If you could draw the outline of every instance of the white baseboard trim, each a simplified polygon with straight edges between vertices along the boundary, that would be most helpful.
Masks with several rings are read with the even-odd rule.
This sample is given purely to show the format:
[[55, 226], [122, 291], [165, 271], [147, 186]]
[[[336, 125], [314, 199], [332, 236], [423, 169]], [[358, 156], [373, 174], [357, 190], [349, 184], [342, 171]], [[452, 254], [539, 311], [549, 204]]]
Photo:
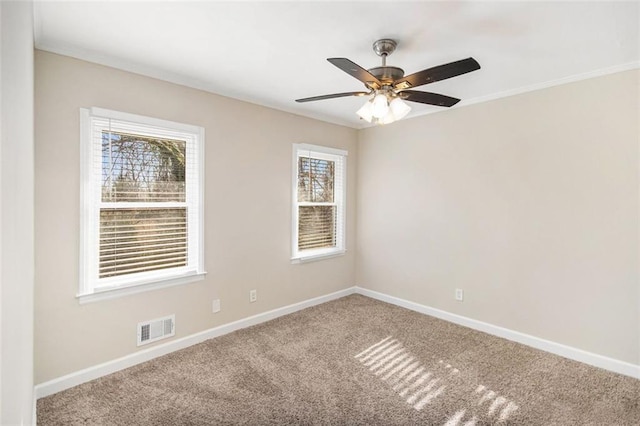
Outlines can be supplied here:
[[469, 318], [403, 299], [360, 287], [355, 287], [355, 293], [359, 294], [444, 320], [516, 342], [570, 359], [631, 377], [640, 379], [640, 366], [589, 352], [505, 328]]
[[34, 389], [35, 399], [39, 399], [78, 385], [136, 365], [158, 357], [202, 342], [206, 340], [227, 334], [237, 330], [255, 325], [313, 306], [317, 305], [355, 293], [355, 286], [346, 289], [262, 313], [181, 338], [158, 345], [94, 366], [36, 385]]

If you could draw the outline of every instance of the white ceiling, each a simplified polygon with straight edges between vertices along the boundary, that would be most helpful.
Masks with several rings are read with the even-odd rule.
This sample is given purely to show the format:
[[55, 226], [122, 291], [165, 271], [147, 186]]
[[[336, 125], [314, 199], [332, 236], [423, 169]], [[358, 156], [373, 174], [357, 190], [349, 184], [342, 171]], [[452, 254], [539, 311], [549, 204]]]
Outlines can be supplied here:
[[[309, 2], [232, 1], [226, 2], [83, 1], [79, 2], [35, 1], [36, 48], [99, 63], [301, 115], [359, 128], [369, 125], [354, 114], [364, 99], [352, 97], [297, 104], [294, 99], [324, 94], [364, 90], [362, 83], [325, 61], [330, 57], [346, 57], [367, 69], [381, 64], [370, 47], [378, 38], [392, 38], [398, 41], [398, 49], [388, 58], [388, 64], [402, 67], [407, 75], [434, 66], [472, 56], [482, 65], [481, 70], [418, 88], [464, 99], [456, 107], [577, 79], [640, 66], [640, 2], [403, 2], [399, 1]], [[439, 107], [411, 103], [413, 110], [409, 117], [440, 111]]]

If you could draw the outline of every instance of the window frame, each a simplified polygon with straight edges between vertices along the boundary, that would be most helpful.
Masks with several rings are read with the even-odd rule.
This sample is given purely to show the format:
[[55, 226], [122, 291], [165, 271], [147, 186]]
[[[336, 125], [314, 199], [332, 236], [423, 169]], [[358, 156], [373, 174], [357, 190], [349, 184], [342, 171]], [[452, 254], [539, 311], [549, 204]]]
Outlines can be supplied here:
[[[292, 231], [291, 248], [292, 252], [291, 263], [300, 263], [344, 255], [346, 251], [346, 211], [347, 189], [347, 165], [348, 151], [341, 149], [303, 143], [293, 144], [292, 169]], [[304, 156], [332, 161], [336, 161], [335, 175], [338, 175], [337, 167], [341, 167], [341, 178], [339, 182], [334, 183], [334, 203], [314, 203], [298, 201], [298, 161], [302, 154], [309, 154]], [[333, 205], [337, 206], [336, 221], [336, 247], [298, 250], [299, 224], [299, 206], [312, 205]]]
[[[204, 279], [204, 194], [204, 128], [196, 126], [100, 108], [80, 108], [80, 199], [79, 290], [76, 296], [81, 304], [160, 288], [194, 282]], [[94, 165], [97, 156], [102, 156], [101, 148], [92, 138], [93, 132], [102, 127], [93, 120], [113, 120], [133, 127], [129, 132], [142, 135], [187, 140], [187, 150], [192, 150], [194, 161], [188, 166], [196, 177], [195, 182], [186, 182], [185, 202], [155, 202], [152, 207], [178, 207], [178, 204], [185, 204], [190, 215], [194, 209], [196, 218], [187, 219], [187, 252], [188, 264], [184, 266], [102, 278], [98, 277], [100, 229], [100, 209], [109, 207], [128, 208], [149, 207], [149, 203], [127, 202], [102, 202], [102, 176]]]

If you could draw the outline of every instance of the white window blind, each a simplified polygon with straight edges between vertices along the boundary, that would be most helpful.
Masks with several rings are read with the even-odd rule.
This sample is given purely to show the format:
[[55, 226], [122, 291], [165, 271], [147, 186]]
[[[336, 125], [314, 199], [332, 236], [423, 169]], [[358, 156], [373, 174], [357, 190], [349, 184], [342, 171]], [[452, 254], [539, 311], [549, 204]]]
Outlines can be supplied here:
[[344, 252], [345, 223], [345, 205], [346, 151], [323, 147], [303, 144], [295, 144], [294, 149], [294, 191], [293, 195], [294, 203], [293, 215], [294, 219], [293, 230], [293, 259], [302, 259], [335, 254]]
[[135, 209], [100, 209], [100, 218], [99, 278], [104, 278], [146, 271], [186, 266], [188, 263], [187, 236], [187, 221], [186, 208], [181, 207], [161, 209], [146, 207]]
[[100, 109], [82, 109], [81, 114], [82, 121], [83, 177], [83, 216], [80, 295], [203, 273], [202, 228], [202, 172], [203, 128]]

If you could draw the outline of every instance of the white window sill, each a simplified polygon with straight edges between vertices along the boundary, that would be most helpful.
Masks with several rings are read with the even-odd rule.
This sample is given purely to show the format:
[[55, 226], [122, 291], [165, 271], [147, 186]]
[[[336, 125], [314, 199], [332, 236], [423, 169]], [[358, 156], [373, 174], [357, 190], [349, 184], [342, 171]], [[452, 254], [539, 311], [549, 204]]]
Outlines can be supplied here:
[[340, 250], [335, 250], [327, 252], [314, 253], [304, 254], [291, 258], [291, 263], [294, 264], [306, 263], [316, 261], [322, 260], [335, 257], [342, 256], [346, 253], [346, 250], [342, 249]]
[[139, 293], [159, 289], [196, 282], [205, 279], [206, 271], [199, 273], [192, 273], [174, 277], [170, 277], [154, 281], [140, 284], [132, 284], [110, 288], [95, 289], [94, 293], [78, 294], [77, 297], [80, 304], [88, 303], [111, 299]]

